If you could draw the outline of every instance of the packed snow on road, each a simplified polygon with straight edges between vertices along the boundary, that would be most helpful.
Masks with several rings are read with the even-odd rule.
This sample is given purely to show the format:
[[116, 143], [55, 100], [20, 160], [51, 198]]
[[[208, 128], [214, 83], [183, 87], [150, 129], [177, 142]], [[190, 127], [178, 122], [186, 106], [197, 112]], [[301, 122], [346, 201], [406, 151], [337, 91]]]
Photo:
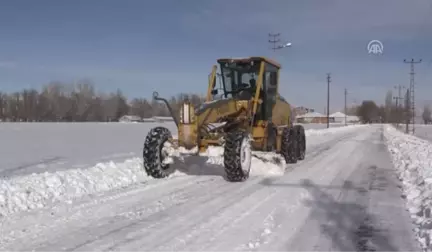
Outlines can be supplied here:
[[[9, 153], [1, 163], [0, 198], [0, 250], [189, 250], [252, 251], [285, 250], [392, 251], [398, 250], [413, 251], [428, 250], [431, 232], [430, 203], [432, 144], [413, 136], [406, 135], [387, 125], [355, 125], [325, 128], [325, 125], [306, 127], [307, 145], [306, 159], [294, 164], [286, 164], [280, 155], [254, 152], [250, 179], [244, 182], [232, 183], [224, 180], [222, 148], [210, 148], [206, 156], [190, 157], [175, 164], [177, 171], [166, 179], [152, 179], [144, 173], [141, 155], [143, 140], [147, 132], [141, 124], [89, 124], [85, 125], [61, 124], [48, 127], [10, 124], [0, 129], [0, 135], [11, 143], [9, 147], [1, 146], [3, 153]], [[28, 142], [32, 134], [37, 134], [32, 142]], [[60, 157], [52, 161], [43, 161], [56, 156]], [[11, 154], [20, 149], [20, 156]]]

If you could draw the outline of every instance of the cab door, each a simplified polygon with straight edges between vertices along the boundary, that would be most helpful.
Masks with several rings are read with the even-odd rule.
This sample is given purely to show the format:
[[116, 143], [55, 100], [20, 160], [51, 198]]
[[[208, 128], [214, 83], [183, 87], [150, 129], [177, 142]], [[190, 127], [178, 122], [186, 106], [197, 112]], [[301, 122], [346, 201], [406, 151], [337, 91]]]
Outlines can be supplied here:
[[263, 93], [263, 97], [265, 102], [262, 104], [263, 114], [263, 120], [270, 121], [272, 121], [273, 114], [272, 113], [274, 107], [276, 103], [277, 95], [277, 68], [267, 63], [266, 62], [263, 84], [264, 82]]

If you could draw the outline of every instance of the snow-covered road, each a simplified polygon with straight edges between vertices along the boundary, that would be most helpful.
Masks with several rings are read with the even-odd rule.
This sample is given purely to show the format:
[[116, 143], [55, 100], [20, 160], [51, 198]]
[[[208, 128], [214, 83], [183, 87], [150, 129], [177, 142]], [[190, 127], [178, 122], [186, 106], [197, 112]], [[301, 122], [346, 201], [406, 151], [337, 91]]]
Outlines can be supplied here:
[[[290, 165], [283, 176], [264, 176], [256, 174], [244, 183], [229, 183], [217, 172], [194, 173], [194, 176], [176, 176], [162, 180], [135, 180], [139, 182], [108, 190], [101, 190], [95, 194], [73, 199], [69, 202], [56, 202], [49, 206], [28, 212], [17, 212], [1, 219], [0, 238], [0, 250], [35, 250], [39, 251], [78, 250], [84, 251], [93, 250], [176, 250], [221, 251], [244, 250], [281, 250], [396, 251], [419, 251], [412, 229], [411, 219], [406, 211], [385, 141], [383, 126], [360, 126], [361, 129], [348, 128], [330, 133], [309, 132], [307, 158], [297, 164]], [[218, 171], [217, 167], [209, 167], [204, 162], [199, 169]]]

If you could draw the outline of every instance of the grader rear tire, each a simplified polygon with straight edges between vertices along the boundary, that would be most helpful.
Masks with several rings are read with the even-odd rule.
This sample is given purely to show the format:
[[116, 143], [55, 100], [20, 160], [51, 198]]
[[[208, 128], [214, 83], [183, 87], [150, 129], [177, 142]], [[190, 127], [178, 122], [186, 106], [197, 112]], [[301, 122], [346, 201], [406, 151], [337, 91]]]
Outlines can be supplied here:
[[284, 156], [286, 163], [293, 164], [297, 163], [298, 160], [297, 151], [298, 146], [297, 137], [296, 131], [292, 128], [288, 127], [285, 127], [282, 134], [281, 154]]
[[159, 179], [164, 178], [170, 175], [174, 171], [171, 169], [169, 164], [165, 164], [162, 162], [164, 158], [164, 154], [162, 150], [165, 142], [172, 137], [172, 136], [169, 130], [163, 127], [156, 127], [151, 129], [147, 136], [145, 140], [143, 151], [144, 168], [148, 176]]
[[249, 137], [246, 133], [242, 132], [231, 132], [227, 134], [225, 139], [224, 154], [224, 164], [227, 180], [234, 182], [239, 182], [247, 180], [249, 176], [252, 160], [252, 153], [251, 146], [249, 141]]
[[297, 138], [297, 156], [298, 160], [303, 160], [305, 159], [306, 147], [306, 139], [304, 127], [300, 125], [295, 125], [294, 128], [295, 132], [296, 130]]

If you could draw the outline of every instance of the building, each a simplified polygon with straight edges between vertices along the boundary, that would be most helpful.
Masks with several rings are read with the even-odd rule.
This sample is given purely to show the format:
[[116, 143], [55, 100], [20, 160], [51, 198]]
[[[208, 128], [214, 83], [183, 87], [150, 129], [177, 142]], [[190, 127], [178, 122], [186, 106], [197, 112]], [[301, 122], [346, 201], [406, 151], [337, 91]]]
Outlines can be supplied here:
[[142, 122], [156, 122], [156, 120], [152, 118], [144, 118], [143, 117]]
[[345, 114], [341, 112], [335, 112], [337, 113], [330, 114], [329, 117], [333, 119], [335, 123], [344, 123], [345, 121]]
[[[327, 116], [317, 112], [310, 112], [305, 114], [296, 116], [296, 122], [299, 123], [327, 123]], [[330, 118], [330, 122], [332, 122], [332, 118]]]
[[348, 115], [347, 116], [347, 122], [350, 123], [356, 123], [360, 122], [360, 118], [358, 116]]
[[[337, 112], [330, 115], [328, 116], [336, 123], [345, 123], [345, 114], [341, 112]], [[350, 115], [347, 115], [346, 117], [347, 123], [356, 123], [360, 121], [359, 117]]]
[[172, 122], [175, 120], [171, 117], [155, 116], [153, 116], [152, 119], [156, 122]]
[[314, 112], [314, 109], [308, 108], [301, 106], [299, 107], [294, 107], [293, 110], [294, 114], [297, 115], [303, 115], [307, 113]]
[[122, 122], [142, 122], [142, 118], [138, 116], [132, 115], [125, 115], [118, 119], [120, 120], [117, 121]]

